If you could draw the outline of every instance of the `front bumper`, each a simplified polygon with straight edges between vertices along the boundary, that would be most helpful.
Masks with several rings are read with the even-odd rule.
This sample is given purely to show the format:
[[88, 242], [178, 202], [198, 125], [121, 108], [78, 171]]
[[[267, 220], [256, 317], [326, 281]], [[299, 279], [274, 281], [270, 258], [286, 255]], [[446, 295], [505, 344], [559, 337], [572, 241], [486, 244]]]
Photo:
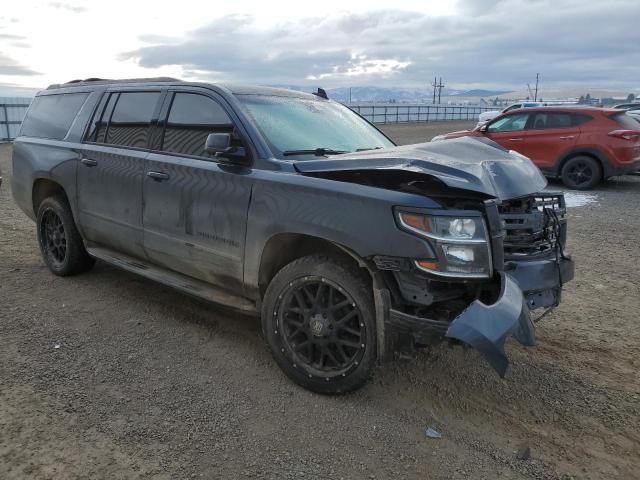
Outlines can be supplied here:
[[429, 334], [440, 334], [446, 337], [458, 340], [478, 350], [501, 377], [505, 376], [509, 362], [504, 349], [506, 338], [512, 336], [524, 346], [535, 346], [535, 329], [530, 315], [532, 310], [556, 306], [560, 301], [562, 285], [573, 278], [574, 270], [574, 263], [568, 256], [560, 260], [550, 259], [536, 261], [506, 262], [505, 271], [499, 274], [500, 284], [500, 292], [494, 304], [487, 305], [478, 300], [474, 301], [461, 313], [450, 322], [440, 321], [412, 315], [392, 309], [390, 310], [389, 321], [392, 327], [411, 334], [416, 339]]

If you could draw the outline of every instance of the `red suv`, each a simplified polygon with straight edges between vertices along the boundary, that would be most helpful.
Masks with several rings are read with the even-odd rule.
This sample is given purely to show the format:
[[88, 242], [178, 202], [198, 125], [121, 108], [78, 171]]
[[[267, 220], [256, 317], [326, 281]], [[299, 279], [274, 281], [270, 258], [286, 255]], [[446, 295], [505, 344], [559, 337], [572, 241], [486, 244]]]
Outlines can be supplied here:
[[571, 107], [541, 107], [514, 110], [497, 117], [487, 124], [468, 131], [455, 132], [436, 137], [432, 141], [468, 136], [487, 137], [505, 148], [516, 151], [528, 157], [549, 177], [560, 177], [567, 187], [582, 190], [591, 189], [603, 179], [632, 172], [640, 169], [640, 123], [625, 113], [614, 109]]

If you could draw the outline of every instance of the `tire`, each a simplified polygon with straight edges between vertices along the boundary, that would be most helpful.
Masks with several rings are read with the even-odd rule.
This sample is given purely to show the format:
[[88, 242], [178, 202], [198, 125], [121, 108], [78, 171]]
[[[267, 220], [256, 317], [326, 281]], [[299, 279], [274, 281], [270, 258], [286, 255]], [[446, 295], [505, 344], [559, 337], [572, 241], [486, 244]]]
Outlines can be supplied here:
[[568, 160], [563, 166], [561, 172], [561, 177], [564, 185], [571, 189], [580, 190], [589, 190], [595, 187], [602, 179], [602, 170], [600, 165], [596, 159], [586, 156], [576, 156]]
[[62, 195], [56, 195], [43, 200], [38, 208], [37, 221], [37, 238], [44, 261], [51, 272], [59, 276], [68, 276], [88, 271], [93, 267], [95, 260], [87, 253], [80, 235], [76, 227], [67, 199]]
[[355, 390], [364, 384], [372, 373], [376, 360], [376, 332], [375, 311], [371, 288], [359, 270], [344, 259], [322, 255], [312, 255], [295, 260], [277, 273], [267, 288], [262, 307], [262, 328], [267, 345], [277, 363], [287, 376], [302, 387], [318, 393], [337, 394]]

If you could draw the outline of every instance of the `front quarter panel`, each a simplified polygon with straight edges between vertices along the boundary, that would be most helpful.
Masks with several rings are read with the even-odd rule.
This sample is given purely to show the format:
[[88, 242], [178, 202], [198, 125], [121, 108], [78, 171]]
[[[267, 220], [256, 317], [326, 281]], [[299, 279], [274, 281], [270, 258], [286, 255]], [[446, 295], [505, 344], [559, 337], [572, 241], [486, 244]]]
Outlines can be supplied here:
[[257, 289], [259, 268], [262, 251], [270, 238], [281, 233], [304, 234], [324, 239], [347, 248], [364, 258], [374, 255], [384, 255], [404, 257], [428, 257], [432, 254], [429, 244], [421, 238], [401, 231], [397, 228], [393, 214], [393, 206], [404, 206], [418, 208], [443, 208], [439, 204], [426, 197], [362, 185], [304, 176], [300, 174], [269, 171], [255, 172], [255, 183], [248, 215], [245, 266], [245, 283], [249, 292]]

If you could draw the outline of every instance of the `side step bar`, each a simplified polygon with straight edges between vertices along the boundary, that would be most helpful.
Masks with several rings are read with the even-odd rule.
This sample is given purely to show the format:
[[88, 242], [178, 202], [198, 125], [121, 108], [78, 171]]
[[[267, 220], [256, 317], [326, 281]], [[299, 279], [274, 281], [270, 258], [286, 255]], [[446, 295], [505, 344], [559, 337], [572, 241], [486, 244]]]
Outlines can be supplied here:
[[91, 256], [124, 270], [138, 274], [142, 276], [211, 302], [219, 304], [253, 315], [257, 314], [256, 305], [249, 300], [199, 280], [148, 263], [101, 247], [88, 247], [87, 251]]

